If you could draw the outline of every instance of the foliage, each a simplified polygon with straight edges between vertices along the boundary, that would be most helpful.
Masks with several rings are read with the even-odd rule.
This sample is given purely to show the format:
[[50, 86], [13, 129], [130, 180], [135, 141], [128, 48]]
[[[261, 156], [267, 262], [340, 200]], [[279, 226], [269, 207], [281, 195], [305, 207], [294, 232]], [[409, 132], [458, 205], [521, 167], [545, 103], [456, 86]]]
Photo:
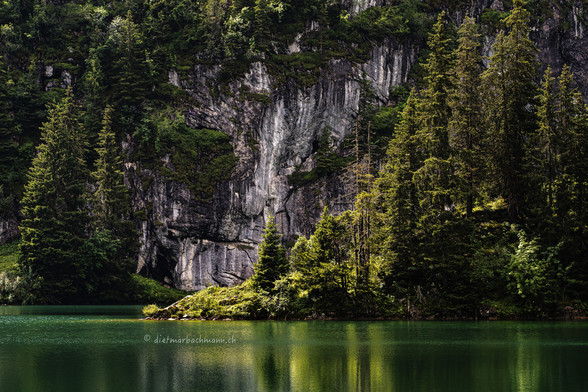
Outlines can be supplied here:
[[254, 267], [254, 274], [251, 279], [254, 287], [258, 290], [269, 291], [273, 291], [274, 282], [287, 273], [289, 269], [289, 265], [286, 256], [286, 252], [281, 243], [281, 236], [278, 231], [274, 217], [270, 216], [267, 220], [262, 242], [259, 247], [258, 252], [258, 260]]
[[495, 42], [489, 68], [484, 73], [482, 78], [485, 85], [485, 102], [489, 130], [493, 151], [491, 159], [500, 191], [504, 193], [508, 206], [509, 220], [516, 223], [525, 213], [524, 195], [529, 192], [529, 180], [524, 174], [526, 144], [535, 127], [535, 114], [533, 110], [537, 89], [534, 82], [538, 66], [536, 57], [537, 49], [529, 38], [529, 12], [524, 9], [522, 0], [513, 0], [514, 9], [504, 22], [510, 30], [507, 34], [500, 32]]
[[568, 268], [564, 268], [558, 258], [558, 253], [562, 244], [541, 251], [539, 243], [536, 239], [528, 240], [522, 230], [519, 234], [519, 244], [516, 251], [507, 267], [508, 288], [522, 303], [523, 311], [534, 315], [539, 314], [553, 314], [553, 308], [562, 298]]
[[482, 12], [481, 19], [481, 23], [489, 27], [493, 31], [497, 31], [505, 26], [505, 19], [509, 16], [510, 12], [503, 12], [495, 10], [491, 8], [487, 8]]
[[0, 271], [0, 305], [17, 305], [34, 303], [37, 299], [34, 293], [39, 291], [42, 279], [32, 273], [30, 270], [19, 274], [14, 270]]
[[268, 314], [263, 307], [263, 303], [262, 295], [254, 289], [249, 281], [241, 285], [230, 287], [223, 287], [211, 286], [205, 289], [185, 297], [175, 304], [162, 309], [151, 306], [145, 308], [143, 313], [148, 316], [160, 318], [179, 318], [186, 317], [191, 318], [214, 319], [223, 319], [227, 318], [236, 319], [262, 318]]
[[288, 176], [288, 181], [293, 187], [298, 188], [331, 174], [336, 173], [345, 167], [350, 163], [350, 158], [342, 156], [336, 151], [334, 151], [331, 145], [331, 134], [328, 129], [324, 129], [318, 142], [318, 148], [314, 156], [315, 166], [310, 172], [302, 172], [298, 167], [295, 172]]
[[169, 154], [171, 161], [171, 165], [167, 165], [161, 168], [161, 172], [172, 180], [187, 184], [190, 188], [193, 198], [200, 201], [210, 201], [216, 188], [217, 184], [230, 178], [231, 173], [237, 162], [231, 145], [229, 136], [219, 131], [206, 129], [191, 129], [181, 120], [171, 121], [167, 119], [162, 119], [157, 122], [157, 138], [156, 145], [160, 154]]
[[187, 293], [184, 291], [167, 287], [156, 281], [133, 273], [132, 278], [131, 295], [129, 303], [135, 303], [139, 304], [154, 303], [161, 305], [172, 303], [177, 301], [186, 296]]
[[350, 28], [356, 30], [364, 40], [369, 41], [378, 41], [390, 36], [400, 36], [412, 34], [418, 35], [423, 33], [426, 23], [426, 19], [424, 14], [419, 12], [419, 3], [411, 0], [404, 0], [393, 6], [375, 7], [371, 7], [362, 12], [355, 18], [350, 21]]
[[7, 243], [0, 245], [0, 271], [7, 271], [14, 270], [17, 264], [19, 257], [19, 244], [17, 240], [13, 242]]
[[63, 100], [54, 104], [50, 111], [49, 118], [43, 127], [42, 143], [38, 148], [38, 154], [33, 161], [22, 201], [22, 210], [23, 218], [20, 229], [22, 237], [20, 246], [21, 256], [18, 266], [23, 273], [29, 269], [37, 276], [43, 279], [42, 291], [36, 294], [38, 302], [68, 302], [82, 299], [85, 295], [83, 287], [87, 265], [80, 251], [85, 240], [84, 236], [89, 218], [85, 209], [85, 193], [88, 176], [84, 161], [85, 151], [85, 141], [82, 127], [77, 118], [77, 107], [73, 100], [72, 94], [68, 93]]

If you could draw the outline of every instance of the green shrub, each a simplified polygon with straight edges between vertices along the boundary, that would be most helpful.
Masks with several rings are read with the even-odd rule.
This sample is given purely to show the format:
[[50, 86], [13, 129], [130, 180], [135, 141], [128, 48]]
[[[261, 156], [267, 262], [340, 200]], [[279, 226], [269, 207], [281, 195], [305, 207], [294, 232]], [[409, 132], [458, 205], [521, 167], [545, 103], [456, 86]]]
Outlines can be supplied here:
[[160, 308], [156, 305], [153, 304], [143, 307], [142, 312], [145, 316], [150, 317], [154, 316], [156, 313], [160, 311]]
[[227, 318], [236, 319], [253, 319], [262, 318], [267, 312], [263, 307], [262, 295], [255, 291], [250, 283], [247, 282], [241, 285], [230, 287], [222, 287], [212, 286], [198, 292], [181, 300], [178, 304], [178, 308], [182, 310], [184, 314], [192, 318], [219, 319]]
[[133, 276], [135, 295], [133, 303], [154, 303], [162, 305], [166, 305], [175, 302], [179, 300], [188, 294], [188, 292], [172, 288], [166, 287], [154, 280], [135, 274]]
[[20, 256], [19, 247], [19, 241], [15, 241], [1, 245], [0, 246], [0, 271], [8, 271], [14, 269]]
[[156, 145], [160, 153], [170, 155], [172, 166], [160, 168], [161, 173], [172, 180], [183, 183], [189, 186], [193, 198], [200, 201], [210, 201], [217, 185], [221, 182], [229, 179], [238, 159], [234, 154], [229, 136], [219, 131], [207, 129], [194, 129], [187, 127], [181, 118], [175, 121], [164, 123], [159, 127]]
[[484, 10], [481, 16], [481, 23], [489, 27], [492, 31], [496, 31], [501, 29], [505, 27], [504, 21], [510, 14], [510, 12], [503, 12], [499, 11], [489, 8]]

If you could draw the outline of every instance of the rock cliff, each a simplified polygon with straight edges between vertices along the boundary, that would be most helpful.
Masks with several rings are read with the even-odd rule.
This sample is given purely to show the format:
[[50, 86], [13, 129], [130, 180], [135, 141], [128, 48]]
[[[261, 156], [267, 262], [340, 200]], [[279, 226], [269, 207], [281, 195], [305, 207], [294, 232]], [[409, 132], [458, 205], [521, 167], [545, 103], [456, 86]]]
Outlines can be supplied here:
[[[288, 238], [311, 231], [325, 204], [331, 204], [344, 190], [337, 181], [316, 183], [296, 190], [288, 184], [288, 176], [298, 168], [309, 170], [313, 168], [313, 157], [319, 137], [325, 128], [330, 129], [333, 146], [338, 146], [353, 128], [360, 98], [360, 79], [367, 79], [382, 102], [386, 102], [391, 89], [406, 82], [410, 68], [417, 57], [419, 48], [414, 44], [389, 41], [373, 48], [369, 60], [362, 64], [354, 64], [344, 59], [331, 60], [322, 71], [317, 83], [306, 88], [291, 81], [277, 87], [263, 62], [252, 63], [247, 74], [222, 89], [216, 88], [221, 66], [197, 66], [186, 79], [181, 79], [175, 71], [170, 71], [170, 81], [190, 93], [197, 103], [186, 116], [190, 126], [219, 130], [231, 136], [234, 151], [239, 160], [230, 180], [219, 184], [210, 202], [195, 202], [186, 185], [170, 182], [154, 173], [141, 173], [155, 178], [145, 190], [134, 174], [138, 167], [128, 164], [129, 179], [136, 181], [135, 209], [140, 210], [150, 206], [148, 219], [141, 224], [141, 247], [138, 270], [183, 289], [196, 290], [212, 284], [231, 285], [241, 282], [252, 274], [257, 245], [260, 241], [265, 221], [269, 214], [275, 215], [282, 233]], [[246, 98], [252, 96], [269, 97], [261, 101]]]

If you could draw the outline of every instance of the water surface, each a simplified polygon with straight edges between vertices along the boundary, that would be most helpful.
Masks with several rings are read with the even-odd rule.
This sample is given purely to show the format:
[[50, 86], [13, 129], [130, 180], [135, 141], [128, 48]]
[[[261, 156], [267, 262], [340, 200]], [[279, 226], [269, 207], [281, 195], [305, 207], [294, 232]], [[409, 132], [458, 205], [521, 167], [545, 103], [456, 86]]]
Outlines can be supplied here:
[[140, 307], [89, 307], [0, 307], [0, 391], [117, 391], [397, 391], [401, 392], [414, 391], [525, 391], [588, 391], [588, 322], [275, 322], [147, 321], [141, 320]]

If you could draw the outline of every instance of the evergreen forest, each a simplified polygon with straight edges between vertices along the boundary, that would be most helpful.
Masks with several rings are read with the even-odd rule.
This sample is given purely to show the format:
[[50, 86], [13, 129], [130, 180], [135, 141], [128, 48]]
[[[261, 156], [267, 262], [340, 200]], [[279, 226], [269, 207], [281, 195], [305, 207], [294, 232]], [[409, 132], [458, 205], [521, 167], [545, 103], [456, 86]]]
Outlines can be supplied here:
[[[322, 0], [75, 1], [7, 0], [0, 5], [0, 216], [18, 221], [18, 236], [0, 247], [0, 303], [53, 304], [92, 303], [158, 303], [144, 308], [145, 315], [156, 318], [255, 319], [366, 318], [453, 319], [578, 317], [585, 314], [588, 298], [588, 110], [568, 65], [557, 73], [539, 63], [537, 47], [530, 38], [531, 24], [546, 13], [544, 1], [507, 0], [508, 12], [486, 11], [478, 21], [467, 15], [458, 26], [449, 15], [465, 3], [409, 0], [388, 1], [351, 16], [340, 1]], [[135, 274], [140, 239], [138, 231], [146, 211], [131, 208], [136, 192], [125, 171], [136, 163], [173, 181], [187, 184], [194, 201], [209, 201], [218, 183], [230, 178], [238, 159], [228, 136], [219, 130], [191, 128], [186, 118], [194, 97], [168, 80], [170, 68], [186, 75], [199, 64], [220, 64], [222, 70], [217, 93], [244, 74], [254, 62], [264, 62], [275, 84], [314, 85], [329, 60], [343, 58], [358, 64], [366, 60], [374, 43], [392, 39], [425, 43], [407, 83], [392, 92], [389, 104], [382, 106], [368, 86], [363, 89], [355, 129], [347, 138], [347, 154], [329, 149], [328, 132], [320, 139], [315, 170], [295, 173], [289, 179], [294, 188], [334, 173], [349, 177], [354, 189], [352, 208], [334, 215], [326, 207], [312, 234], [285, 242], [272, 215], [267, 221], [252, 278], [235, 287], [210, 287], [190, 295]], [[308, 51], [285, 55], [284, 48], [305, 30], [310, 19], [322, 26], [303, 35]], [[494, 36], [489, 58], [482, 55], [485, 34]], [[249, 98], [262, 103], [271, 98], [251, 92]], [[173, 169], [161, 163], [164, 155], [173, 162]]]

